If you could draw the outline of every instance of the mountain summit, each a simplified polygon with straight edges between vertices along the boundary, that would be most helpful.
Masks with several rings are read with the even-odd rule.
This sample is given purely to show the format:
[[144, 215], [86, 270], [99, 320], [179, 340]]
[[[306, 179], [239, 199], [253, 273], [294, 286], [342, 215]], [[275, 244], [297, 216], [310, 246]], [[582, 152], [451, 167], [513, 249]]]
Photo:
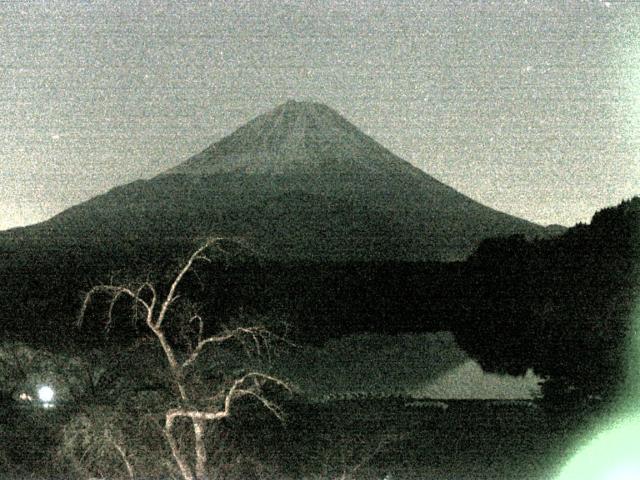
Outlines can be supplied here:
[[395, 156], [329, 107], [319, 103], [289, 101], [269, 112], [259, 116], [219, 142], [167, 172], [169, 174], [210, 175], [222, 173], [267, 174], [309, 174], [333, 172], [367, 173], [373, 171], [377, 172], [412, 173], [414, 167]]
[[141, 180], [117, 188], [68, 210], [41, 224], [10, 232], [14, 236], [51, 239], [63, 237], [77, 242], [108, 241], [110, 248], [120, 245], [143, 249], [146, 241], [162, 242], [167, 239], [190, 241], [205, 235], [240, 237], [263, 257], [278, 261], [318, 261], [459, 260], [470, 254], [484, 238], [514, 234], [545, 235], [542, 227], [486, 207], [438, 181], [390, 152], [329, 107], [316, 103], [290, 101], [260, 116], [181, 164], [149, 180]]

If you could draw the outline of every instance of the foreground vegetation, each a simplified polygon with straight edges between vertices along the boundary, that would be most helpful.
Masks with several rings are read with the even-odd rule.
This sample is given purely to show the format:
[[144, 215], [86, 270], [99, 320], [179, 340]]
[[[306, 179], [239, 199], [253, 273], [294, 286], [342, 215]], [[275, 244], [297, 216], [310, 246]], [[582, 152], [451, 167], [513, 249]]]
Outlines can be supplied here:
[[[519, 236], [485, 241], [467, 261], [454, 263], [366, 262], [274, 264], [229, 242], [223, 246], [230, 254], [198, 266], [197, 275], [183, 279], [184, 290], [208, 324], [219, 327], [236, 319], [240, 311], [249, 316], [284, 320], [291, 326], [296, 343], [322, 343], [333, 337], [364, 332], [387, 334], [452, 331], [461, 347], [489, 371], [521, 374], [530, 368], [546, 378], [546, 394], [560, 399], [616, 396], [630, 366], [625, 356], [633, 326], [629, 315], [640, 292], [640, 197], [596, 213], [589, 225], [579, 224], [554, 239], [529, 239]], [[166, 239], [151, 236], [124, 243], [112, 242], [110, 238], [75, 240], [70, 244], [0, 243], [0, 338], [14, 337], [48, 347], [64, 338], [83, 349], [104, 345], [102, 317], [92, 315], [81, 331], [72, 326], [83, 301], [79, 293], [115, 278], [117, 285], [137, 279], [163, 285], [193, 250], [193, 239]], [[112, 340], [125, 342], [145, 331], [137, 324], [122, 322], [109, 333]], [[120, 303], [114, 313], [127, 316], [126, 306]]]
[[[44, 278], [6, 284], [4, 290], [26, 300], [22, 308], [45, 311], [52, 300], [79, 309], [85, 338], [76, 338], [77, 328], [57, 337], [40, 333], [25, 344], [19, 330], [6, 329], [0, 352], [1, 402], [0, 469], [8, 478], [159, 478], [193, 480], [212, 478], [406, 478], [479, 479], [546, 478], [571, 453], [570, 449], [589, 423], [591, 404], [615, 400], [632, 365], [626, 353], [633, 328], [630, 313], [638, 292], [640, 198], [598, 213], [590, 226], [578, 225], [555, 240], [529, 240], [519, 237], [486, 241], [466, 263], [447, 265], [378, 265], [316, 266], [308, 279], [285, 272], [307, 272], [305, 266], [278, 268], [244, 259], [228, 270], [222, 261], [210, 262], [209, 248], [227, 252], [230, 245], [218, 240], [204, 244], [173, 270], [148, 271], [141, 281], [92, 282], [80, 305], [68, 299], [68, 286], [39, 284]], [[394, 332], [452, 329], [461, 345], [488, 370], [521, 375], [529, 367], [545, 378], [544, 399], [537, 407], [462, 402], [448, 409], [415, 409], [404, 399], [311, 405], [289, 380], [273, 373], [271, 359], [281, 349], [290, 348], [286, 325], [273, 320], [298, 316], [294, 338], [320, 341], [352, 331], [368, 330]], [[57, 393], [53, 402], [37, 400], [37, 389], [49, 385]], [[419, 322], [430, 314], [437, 318], [426, 326]], [[111, 342], [97, 341], [108, 332]], [[198, 262], [209, 268], [193, 270]]]
[[[485, 401], [449, 402], [449, 409], [407, 407], [402, 399], [379, 399], [315, 404], [297, 401], [282, 404], [287, 411], [286, 421], [280, 422], [257, 411], [247, 403], [237, 415], [219, 423], [208, 432], [207, 442], [210, 449], [211, 479], [372, 479], [442, 479], [547, 480], [574, 452], [577, 442], [592, 421], [584, 411], [554, 411], [522, 405], [498, 405]], [[7, 478], [60, 478], [77, 479], [100, 478], [131, 478], [127, 464], [135, 471], [135, 478], [180, 478], [180, 473], [171, 460], [171, 454], [164, 444], [160, 417], [148, 412], [130, 411], [94, 404], [68, 406], [48, 410], [26, 409], [13, 410], [2, 432], [2, 470]], [[186, 429], [180, 437], [186, 446], [190, 432]]]

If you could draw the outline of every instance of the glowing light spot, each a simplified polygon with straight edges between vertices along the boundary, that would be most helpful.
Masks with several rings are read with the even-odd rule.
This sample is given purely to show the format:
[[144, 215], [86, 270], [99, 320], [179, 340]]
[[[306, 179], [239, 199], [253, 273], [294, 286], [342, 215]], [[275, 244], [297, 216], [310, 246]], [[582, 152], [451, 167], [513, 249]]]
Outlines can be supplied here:
[[637, 440], [640, 436], [640, 415], [628, 419], [610, 430], [603, 432], [581, 450], [564, 468], [557, 480], [640, 480], [640, 445]]
[[636, 480], [640, 479], [640, 469], [637, 465], [633, 465], [629, 466], [625, 465], [624, 466], [616, 467], [607, 475], [606, 480]]
[[41, 401], [47, 404], [51, 403], [55, 395], [54, 390], [49, 386], [46, 385], [41, 387], [38, 390], [38, 396], [40, 400]]

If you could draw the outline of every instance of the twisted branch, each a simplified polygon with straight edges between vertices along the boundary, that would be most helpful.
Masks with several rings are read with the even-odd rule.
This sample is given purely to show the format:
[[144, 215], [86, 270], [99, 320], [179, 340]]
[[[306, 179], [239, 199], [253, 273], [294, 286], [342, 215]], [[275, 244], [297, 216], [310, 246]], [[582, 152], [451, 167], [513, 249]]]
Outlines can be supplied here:
[[[199, 480], [206, 476], [207, 454], [204, 441], [205, 425], [206, 421], [217, 421], [229, 416], [236, 399], [247, 396], [253, 397], [279, 419], [283, 418], [282, 412], [275, 403], [268, 400], [261, 392], [264, 383], [274, 383], [291, 392], [288, 385], [280, 379], [258, 372], [250, 372], [232, 382], [227, 391], [223, 389], [208, 400], [222, 401], [222, 408], [215, 410], [192, 407], [191, 392], [187, 390], [187, 377], [185, 369], [193, 365], [206, 346], [212, 344], [219, 344], [232, 339], [240, 340], [248, 354], [250, 351], [243, 340], [246, 336], [254, 347], [258, 355], [262, 354], [263, 347], [269, 347], [269, 340], [278, 337], [261, 326], [226, 329], [221, 334], [204, 337], [204, 321], [198, 313], [191, 315], [189, 323], [197, 323], [195, 344], [184, 360], [179, 362], [174, 348], [169, 341], [163, 328], [163, 323], [170, 308], [180, 297], [177, 292], [184, 277], [192, 268], [196, 261], [211, 261], [203, 252], [212, 245], [216, 245], [220, 251], [225, 252], [219, 244], [220, 238], [211, 238], [193, 253], [174, 278], [164, 299], [160, 300], [155, 287], [148, 280], [135, 288], [110, 284], [95, 286], [86, 294], [78, 318], [78, 326], [81, 325], [90, 303], [96, 294], [106, 294], [110, 296], [108, 312], [107, 329], [112, 323], [115, 305], [123, 296], [133, 300], [134, 316], [138, 318], [138, 309], [142, 309], [146, 324], [161, 345], [179, 393], [179, 407], [168, 410], [165, 415], [164, 433], [174, 458], [184, 480]], [[195, 473], [186, 456], [181, 452], [173, 431], [175, 420], [185, 417], [192, 422], [195, 436]], [[126, 452], [119, 450], [122, 458], [127, 461]], [[132, 470], [128, 469], [131, 477]]]
[[259, 326], [253, 327], [238, 327], [232, 330], [228, 330], [221, 334], [203, 338], [203, 323], [200, 315], [194, 315], [190, 321], [197, 321], [198, 325], [197, 342], [192, 351], [182, 364], [182, 368], [187, 368], [195, 362], [202, 351], [207, 344], [215, 343], [217, 344], [225, 342], [232, 339], [238, 339], [244, 335], [249, 335], [257, 346], [258, 354], [260, 354], [260, 340], [266, 344], [269, 338], [277, 338], [277, 336], [263, 327]]
[[211, 238], [203, 245], [194, 252], [183, 267], [179, 272], [170, 287], [170, 289], [162, 305], [156, 321], [156, 327], [160, 327], [164, 320], [167, 311], [171, 304], [175, 302], [179, 296], [176, 295], [176, 291], [184, 276], [192, 267], [195, 261], [200, 260], [211, 262], [211, 260], [202, 253], [211, 246], [218, 243], [223, 238]]

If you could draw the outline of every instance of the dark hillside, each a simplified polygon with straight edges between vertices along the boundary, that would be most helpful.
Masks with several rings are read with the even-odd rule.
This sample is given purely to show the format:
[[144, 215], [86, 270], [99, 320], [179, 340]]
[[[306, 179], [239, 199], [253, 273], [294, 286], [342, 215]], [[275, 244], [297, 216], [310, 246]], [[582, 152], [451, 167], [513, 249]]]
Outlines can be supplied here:
[[488, 370], [520, 374], [532, 366], [538, 374], [551, 378], [545, 385], [547, 395], [570, 396], [574, 398], [609, 397], [618, 393], [627, 373], [626, 364], [635, 327], [631, 313], [640, 293], [640, 198], [636, 197], [617, 206], [601, 210], [594, 215], [590, 225], [578, 224], [556, 239], [529, 241], [521, 237], [485, 241], [465, 264], [462, 275], [466, 284], [465, 311], [456, 334], [462, 346]]

